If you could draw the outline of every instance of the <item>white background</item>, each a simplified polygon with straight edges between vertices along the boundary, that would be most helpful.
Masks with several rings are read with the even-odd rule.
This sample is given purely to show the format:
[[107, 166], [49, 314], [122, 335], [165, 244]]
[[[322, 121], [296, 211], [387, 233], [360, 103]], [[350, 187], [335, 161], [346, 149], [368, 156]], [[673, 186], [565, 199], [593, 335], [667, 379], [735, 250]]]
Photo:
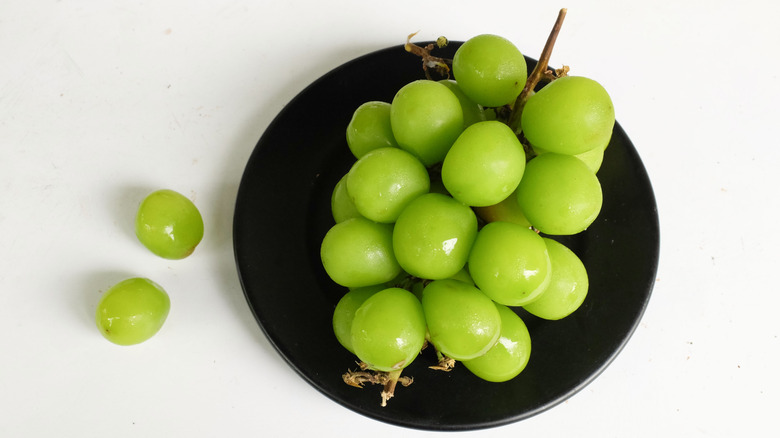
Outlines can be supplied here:
[[[778, 135], [780, 3], [762, 0], [618, 2], [420, 1], [71, 1], [4, 0], [0, 6], [0, 437], [193, 436], [420, 436], [424, 434], [367, 419], [334, 403], [301, 380], [264, 338], [243, 297], [233, 259], [231, 226], [235, 197], [243, 168], [260, 135], [279, 110], [310, 82], [351, 58], [404, 41], [407, 34], [419, 30], [420, 41], [443, 35], [459, 41], [484, 32], [510, 37], [525, 54], [537, 58], [560, 7], [569, 9], [550, 64], [572, 66], [572, 73], [598, 79], [611, 93], [618, 118], [639, 151], [655, 188], [662, 230], [660, 265], [653, 295], [641, 324], [623, 352], [597, 380], [569, 400], [531, 419], [467, 436], [694, 437], [773, 436], [780, 402], [778, 299]], [[121, 348], [103, 340], [94, 325], [93, 312], [103, 290], [128, 276], [147, 276], [165, 286], [172, 298], [172, 314], [159, 334], [142, 345]], [[136, 205], [147, 192], [164, 186], [181, 192], [196, 202], [206, 222], [206, 237], [191, 258], [173, 262], [154, 257], [133, 237], [132, 223]]]

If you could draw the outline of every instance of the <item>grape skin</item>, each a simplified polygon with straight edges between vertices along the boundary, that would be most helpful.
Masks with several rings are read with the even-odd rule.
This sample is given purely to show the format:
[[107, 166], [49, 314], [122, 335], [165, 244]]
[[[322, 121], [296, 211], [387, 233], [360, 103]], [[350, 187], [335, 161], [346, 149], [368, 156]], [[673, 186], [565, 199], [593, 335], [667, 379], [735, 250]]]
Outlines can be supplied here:
[[500, 334], [501, 318], [494, 302], [474, 286], [456, 279], [435, 280], [425, 287], [422, 296], [422, 304], [428, 326], [431, 341], [438, 351], [456, 360], [468, 360], [482, 355], [494, 345]]
[[463, 112], [464, 128], [465, 128], [479, 122], [487, 120], [484, 108], [465, 95], [456, 81], [449, 79], [445, 79], [445, 80], [438, 81], [448, 87], [458, 98], [461, 104], [461, 108]]
[[164, 289], [154, 282], [146, 278], [129, 278], [116, 284], [106, 291], [99, 302], [96, 310], [95, 319], [97, 326], [104, 337], [113, 343], [126, 346], [138, 344], [147, 340], [153, 336], [161, 329], [170, 311], [170, 299]]
[[512, 131], [506, 124], [496, 121], [483, 121], [472, 125], [464, 130], [452, 146], [442, 165], [441, 175], [444, 185], [453, 197], [467, 205], [479, 207], [494, 205], [506, 199], [517, 187], [523, 175], [526, 162], [526, 155], [520, 142]]
[[462, 203], [446, 195], [435, 193], [430, 193], [418, 197], [407, 206], [398, 218], [393, 230], [393, 249], [400, 266], [407, 272], [417, 277], [429, 279], [444, 279], [457, 274], [465, 265], [470, 250], [477, 233], [477, 219], [473, 211]]
[[391, 125], [395, 139], [398, 143], [399, 147], [415, 155], [426, 167], [431, 166], [442, 161], [452, 144], [464, 128], [464, 119], [460, 101], [454, 93], [446, 86], [438, 82], [427, 80], [419, 80], [407, 84], [398, 91], [391, 104]]
[[196, 206], [187, 198], [174, 190], [163, 189], [151, 193], [143, 200], [138, 209], [135, 222], [135, 230], [137, 238], [148, 249], [155, 254], [166, 259], [177, 260], [188, 257], [195, 249], [202, 239], [204, 234], [204, 226], [202, 217]]
[[396, 220], [406, 205], [417, 197], [428, 192], [430, 188], [430, 178], [427, 171], [421, 162], [411, 154], [401, 149], [388, 147], [374, 150], [365, 155], [355, 163], [347, 174], [346, 189], [349, 196], [358, 212], [364, 217], [373, 221], [383, 223], [392, 223]]
[[475, 283], [483, 292], [497, 303], [509, 306], [521, 306], [531, 302], [543, 292], [550, 280], [550, 262], [547, 250], [541, 237], [533, 231], [521, 225], [501, 221], [488, 223], [480, 230], [474, 243], [468, 261], [469, 271]]
[[373, 369], [386, 372], [401, 370], [410, 364], [418, 355], [425, 341], [426, 322], [420, 302], [411, 292], [400, 288], [388, 288], [373, 294], [356, 310], [351, 329], [352, 346], [358, 358]]
[[335, 222], [339, 223], [352, 218], [361, 216], [354, 203], [347, 192], [346, 183], [346, 173], [337, 183], [334, 187], [331, 197], [331, 211]]
[[517, 189], [517, 197], [520, 208], [533, 226], [548, 235], [572, 235], [584, 231], [597, 217], [602, 207], [603, 197], [599, 180], [586, 164], [574, 156], [548, 152], [536, 157], [527, 164], [525, 174]]
[[474, 211], [480, 218], [486, 222], [494, 222], [499, 221], [515, 223], [530, 229], [532, 226], [521, 210], [517, 198], [516, 189], [515, 192], [499, 203], [490, 206], [482, 207], [474, 207]]
[[346, 134], [347, 143], [350, 150], [356, 158], [360, 158], [370, 151], [383, 147], [398, 147], [397, 143], [393, 135], [390, 123], [390, 104], [386, 102], [376, 101], [370, 101], [359, 106], [355, 111], [347, 127]]
[[462, 91], [475, 102], [485, 107], [500, 107], [514, 102], [522, 90], [527, 80], [527, 65], [524, 57], [514, 44], [502, 37], [496, 35], [485, 34], [472, 37], [459, 47], [453, 58], [453, 73]]
[[490, 350], [483, 355], [470, 360], [462, 361], [463, 365], [477, 377], [492, 382], [504, 382], [512, 379], [523, 371], [529, 361], [532, 347], [530, 334], [523, 320], [507, 306], [497, 305], [501, 318], [501, 330], [499, 339]]
[[387, 289], [384, 285], [375, 285], [357, 288], [350, 290], [340, 299], [335, 308], [332, 319], [332, 324], [334, 332], [339, 343], [349, 351], [353, 353], [351, 330], [353, 319], [358, 308], [370, 297], [381, 290]]
[[608, 144], [615, 121], [614, 107], [608, 94], [599, 83], [588, 78], [575, 76], [566, 76], [553, 81], [529, 98], [522, 112], [521, 125], [524, 134], [532, 145], [550, 152], [572, 155], [580, 154]]
[[589, 285], [589, 281], [586, 269], [577, 255], [564, 245], [549, 238], [543, 238], [548, 249], [552, 266], [550, 283], [543, 294], [537, 300], [523, 307], [526, 311], [538, 317], [549, 320], [558, 320], [570, 315], [579, 308], [587, 296]]
[[335, 225], [328, 231], [323, 239], [320, 251], [321, 261], [327, 273], [334, 282], [346, 287], [359, 287], [375, 285], [389, 281], [396, 277], [401, 271], [392, 249], [392, 225], [376, 223], [361, 217], [346, 220]]

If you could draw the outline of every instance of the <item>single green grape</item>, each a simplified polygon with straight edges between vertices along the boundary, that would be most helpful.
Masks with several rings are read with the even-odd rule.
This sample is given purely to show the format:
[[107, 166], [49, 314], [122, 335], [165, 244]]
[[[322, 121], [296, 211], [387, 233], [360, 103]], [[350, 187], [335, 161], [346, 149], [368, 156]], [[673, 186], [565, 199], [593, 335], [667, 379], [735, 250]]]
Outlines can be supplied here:
[[531, 144], [546, 151], [563, 154], [576, 155], [608, 144], [615, 122], [615, 111], [610, 97], [606, 91], [598, 82], [584, 77], [567, 76], [554, 80], [530, 97], [525, 104], [521, 117], [521, 127], [525, 136]]
[[408, 290], [397, 288], [389, 288], [375, 293], [364, 301], [357, 310], [353, 319], [351, 328], [352, 346], [357, 357], [371, 368], [380, 371], [396, 371], [405, 368], [417, 357], [425, 342], [426, 322], [420, 301]]
[[385, 285], [375, 285], [352, 289], [345, 293], [335, 307], [332, 319], [332, 324], [334, 333], [339, 343], [349, 351], [353, 353], [351, 330], [353, 319], [358, 308], [370, 297], [376, 293], [387, 288]]
[[428, 192], [430, 188], [430, 180], [428, 172], [421, 162], [411, 154], [398, 148], [380, 148], [367, 153], [354, 164], [348, 173], [346, 183], [347, 192], [352, 200], [358, 212], [366, 218], [376, 222], [391, 223], [396, 220], [406, 205], [417, 197]]
[[501, 319], [501, 329], [499, 338], [492, 348], [483, 355], [470, 360], [463, 361], [462, 364], [477, 377], [490, 382], [504, 382], [512, 379], [521, 373], [525, 368], [530, 358], [531, 350], [531, 337], [526, 325], [520, 317], [508, 307], [497, 304]]
[[524, 176], [517, 189], [517, 197], [520, 207], [532, 225], [546, 235], [573, 235], [585, 230], [597, 217], [602, 207], [603, 197], [600, 183], [597, 177], [585, 163], [573, 156], [549, 152], [538, 156], [528, 162]]
[[346, 180], [347, 175], [345, 174], [337, 183], [334, 187], [331, 197], [331, 209], [332, 215], [336, 223], [342, 222], [347, 219], [361, 216], [347, 191]]
[[485, 107], [500, 107], [514, 102], [524, 87], [527, 79], [527, 65], [523, 55], [512, 42], [500, 36], [487, 34], [476, 36], [468, 40], [458, 48], [453, 59], [453, 74], [462, 91], [475, 102]]
[[483, 293], [498, 303], [509, 306], [521, 306], [531, 302], [542, 293], [550, 282], [551, 265], [547, 249], [541, 236], [525, 226], [507, 222], [491, 222], [484, 226], [479, 232], [472, 248], [468, 262], [469, 271], [475, 283]]
[[362, 104], [355, 111], [347, 127], [346, 134], [347, 143], [350, 150], [356, 158], [360, 158], [364, 155], [372, 150], [384, 147], [397, 147], [398, 145], [393, 135], [390, 120], [390, 103], [378, 101], [370, 101]]
[[443, 162], [441, 172], [443, 184], [452, 196], [467, 205], [480, 207], [492, 205], [502, 201], [512, 194], [517, 187], [524, 173], [526, 157], [523, 147], [516, 136], [506, 124], [496, 121], [485, 121], [474, 124], [465, 129], [455, 142]]
[[517, 201], [516, 191], [498, 204], [484, 207], [474, 207], [473, 209], [477, 215], [485, 222], [494, 222], [499, 221], [515, 223], [528, 228], [532, 226], [523, 213]]
[[469, 207], [446, 195], [435, 193], [428, 193], [413, 200], [403, 211], [396, 221], [393, 231], [393, 251], [403, 270], [417, 277], [428, 279], [445, 279], [458, 273], [465, 265], [470, 250], [477, 233], [477, 222], [476, 215]]
[[449, 79], [446, 79], [439, 81], [450, 89], [459, 99], [463, 113], [464, 127], [467, 127], [478, 122], [485, 121], [486, 119], [484, 108], [480, 105], [476, 103], [462, 91], [456, 81]]
[[544, 293], [537, 300], [523, 307], [530, 313], [541, 318], [551, 320], [559, 320], [571, 314], [580, 307], [586, 297], [589, 286], [589, 281], [587, 271], [579, 257], [565, 245], [549, 238], [543, 238], [547, 247], [551, 262], [551, 281]]
[[362, 217], [348, 219], [335, 225], [326, 233], [323, 239], [320, 252], [322, 264], [326, 272], [333, 281], [345, 287], [354, 288], [375, 285], [389, 281], [396, 277], [401, 271], [392, 249], [392, 225], [376, 223]]
[[98, 304], [95, 317], [98, 328], [103, 336], [110, 341], [119, 345], [133, 345], [146, 341], [160, 330], [168, 316], [170, 309], [170, 300], [168, 294], [157, 283], [145, 278], [129, 278], [116, 284], [104, 293]]
[[501, 318], [494, 302], [473, 285], [453, 279], [431, 281], [424, 289], [422, 295], [422, 306], [428, 326], [430, 341], [438, 351], [455, 360], [469, 360], [486, 353], [495, 343], [499, 337], [501, 326]]
[[149, 194], [141, 203], [138, 209], [135, 222], [135, 229], [136, 235], [142, 244], [152, 252], [161, 257], [174, 260], [182, 259], [190, 255], [201, 241], [204, 234], [204, 226], [202, 217], [196, 206], [187, 198], [174, 190], [162, 189]]
[[393, 133], [399, 147], [415, 155], [427, 167], [442, 161], [452, 144], [464, 128], [464, 118], [460, 102], [455, 94], [446, 86], [439, 82], [428, 80], [417, 80], [402, 87], [395, 96], [391, 104], [391, 124]]

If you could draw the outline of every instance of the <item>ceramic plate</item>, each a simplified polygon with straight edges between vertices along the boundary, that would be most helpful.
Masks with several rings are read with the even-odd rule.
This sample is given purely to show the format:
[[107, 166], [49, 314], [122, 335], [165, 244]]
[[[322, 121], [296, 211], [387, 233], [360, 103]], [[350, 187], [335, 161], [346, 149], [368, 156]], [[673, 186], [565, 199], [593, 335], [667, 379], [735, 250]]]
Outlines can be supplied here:
[[[622, 349], [637, 326], [652, 292], [659, 255], [659, 223], [652, 187], [638, 154], [621, 126], [617, 124], [598, 175], [605, 198], [599, 218], [585, 232], [560, 240], [580, 256], [590, 275], [590, 291], [580, 310], [560, 321], [545, 321], [521, 312], [532, 336], [533, 350], [528, 366], [517, 378], [505, 383], [491, 383], [478, 379], [460, 365], [448, 373], [428, 370], [435, 361], [431, 352], [423, 352], [403, 374], [415, 377], [411, 387], [399, 387], [386, 407], [380, 407], [380, 387], [352, 388], [343, 383], [341, 375], [355, 365], [355, 358], [338, 343], [331, 329], [332, 310], [345, 289], [329, 280], [318, 258], [322, 237], [333, 224], [330, 208], [331, 189], [354, 161], [345, 141], [345, 130], [354, 110], [362, 103], [373, 100], [390, 102], [397, 90], [410, 81], [424, 78], [419, 60], [398, 45], [366, 55], [334, 69], [307, 87], [281, 111], [260, 139], [245, 168], [238, 193], [234, 219], [234, 246], [239, 275], [246, 298], [263, 332], [285, 360], [315, 388], [334, 401], [362, 415], [399, 426], [430, 430], [469, 430], [498, 426], [527, 418], [563, 402], [596, 378]], [[451, 58], [460, 43], [453, 42], [438, 55]], [[536, 62], [528, 58], [529, 72]]]

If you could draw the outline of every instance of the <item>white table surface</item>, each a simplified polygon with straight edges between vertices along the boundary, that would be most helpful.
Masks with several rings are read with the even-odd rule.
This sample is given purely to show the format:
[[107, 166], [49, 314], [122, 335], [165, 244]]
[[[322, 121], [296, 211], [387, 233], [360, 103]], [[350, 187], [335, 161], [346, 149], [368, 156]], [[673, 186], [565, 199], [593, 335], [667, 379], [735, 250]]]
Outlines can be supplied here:
[[[444, 35], [458, 41], [485, 32], [510, 37], [525, 54], [537, 58], [560, 6], [569, 10], [550, 63], [599, 80], [611, 93], [619, 121], [633, 141], [651, 177], [657, 199], [662, 233], [660, 264], [652, 299], [634, 336], [616, 360], [589, 386], [562, 404], [526, 421], [463, 435], [509, 436], [660, 437], [774, 436], [780, 386], [778, 218], [780, 61], [779, 3], [766, 1], [538, 2], [313, 1], [48, 1], [4, 0], [0, 6], [0, 437], [348, 436], [421, 436], [425, 434], [364, 418], [327, 399], [297, 375], [265, 339], [244, 299], [234, 262], [231, 230], [235, 198], [243, 168], [259, 137], [277, 112], [310, 82], [344, 62], [371, 51], [404, 42], [406, 35], [417, 30], [422, 40]], [[102, 339], [92, 319], [99, 296], [112, 284], [128, 276], [147, 276], [166, 286], [172, 298], [172, 312], [162, 331], [148, 342], [132, 347], [118, 347]], [[206, 222], [206, 237], [191, 258], [173, 262], [154, 257], [137, 242], [131, 229], [135, 208], [145, 193], [166, 186], [194, 199]]]

